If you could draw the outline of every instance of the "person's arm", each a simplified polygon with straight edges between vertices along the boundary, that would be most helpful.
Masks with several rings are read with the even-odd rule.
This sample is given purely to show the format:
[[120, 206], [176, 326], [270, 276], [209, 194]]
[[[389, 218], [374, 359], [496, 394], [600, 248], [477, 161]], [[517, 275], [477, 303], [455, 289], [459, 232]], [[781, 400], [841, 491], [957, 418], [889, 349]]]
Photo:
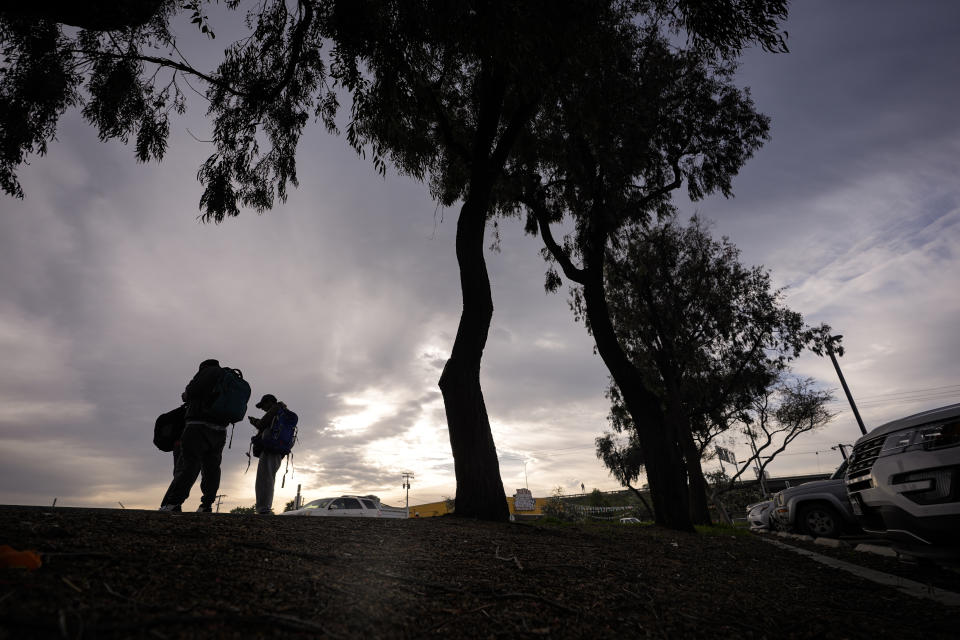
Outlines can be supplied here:
[[261, 429], [271, 426], [279, 410], [279, 404], [272, 406], [259, 420], [259, 425]]

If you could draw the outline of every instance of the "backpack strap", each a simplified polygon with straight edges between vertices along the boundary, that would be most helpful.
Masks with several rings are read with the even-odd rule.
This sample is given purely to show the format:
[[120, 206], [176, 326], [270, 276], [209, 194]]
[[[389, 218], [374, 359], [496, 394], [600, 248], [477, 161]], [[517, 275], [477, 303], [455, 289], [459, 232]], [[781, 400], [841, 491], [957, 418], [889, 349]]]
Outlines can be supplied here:
[[246, 474], [250, 467], [252, 460], [252, 454], [251, 456], [253, 443], [252, 440], [247, 451], [246, 455], [248, 459], [248, 463], [246, 468], [244, 472], [244, 474]]
[[[287, 473], [287, 469], [293, 466], [292, 459], [292, 452], [286, 455], [286, 464], [285, 471], [284, 475], [282, 479], [281, 488], [284, 488], [285, 484], [285, 478]], [[291, 477], [295, 472], [295, 468], [293, 473], [291, 473]]]

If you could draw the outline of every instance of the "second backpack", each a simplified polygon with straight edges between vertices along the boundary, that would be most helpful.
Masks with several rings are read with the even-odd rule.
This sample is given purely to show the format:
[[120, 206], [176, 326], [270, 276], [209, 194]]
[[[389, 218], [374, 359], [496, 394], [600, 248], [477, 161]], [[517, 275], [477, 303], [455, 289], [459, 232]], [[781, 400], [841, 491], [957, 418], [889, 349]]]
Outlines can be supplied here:
[[186, 405], [183, 405], [161, 415], [155, 420], [155, 427], [153, 439], [153, 443], [160, 451], [169, 452], [173, 450], [176, 442], [180, 440], [185, 427], [185, 423]]
[[264, 451], [285, 455], [290, 453], [296, 441], [298, 416], [292, 411], [282, 406], [275, 417], [270, 427], [262, 432], [261, 443]]

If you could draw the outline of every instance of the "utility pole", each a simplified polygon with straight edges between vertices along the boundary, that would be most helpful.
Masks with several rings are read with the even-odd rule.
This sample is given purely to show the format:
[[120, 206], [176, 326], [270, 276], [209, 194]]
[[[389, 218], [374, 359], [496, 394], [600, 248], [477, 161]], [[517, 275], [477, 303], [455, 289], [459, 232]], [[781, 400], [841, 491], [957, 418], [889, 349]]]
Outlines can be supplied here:
[[843, 335], [829, 336], [826, 344], [827, 352], [831, 360], [836, 371], [844, 391], [862, 434], [867, 433], [863, 422], [854, 401], [851, 393], [844, 378], [833, 350], [833, 343], [842, 339]]
[[409, 499], [410, 479], [414, 477], [414, 474], [411, 472], [403, 472], [402, 474], [404, 481], [402, 488], [405, 488], [406, 492], [406, 510], [409, 518]]
[[216, 513], [219, 513], [219, 510], [222, 498], [227, 497], [227, 495], [225, 494], [220, 494], [215, 497], [217, 498]]

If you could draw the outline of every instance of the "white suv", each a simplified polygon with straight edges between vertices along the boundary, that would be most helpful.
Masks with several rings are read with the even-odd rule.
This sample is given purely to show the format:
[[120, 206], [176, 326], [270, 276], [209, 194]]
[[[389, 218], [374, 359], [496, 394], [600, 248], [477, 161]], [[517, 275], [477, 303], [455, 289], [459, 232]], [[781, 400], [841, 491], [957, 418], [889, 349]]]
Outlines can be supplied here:
[[906, 551], [918, 555], [960, 555], [960, 403], [902, 418], [883, 425], [863, 436], [856, 442], [849, 463], [845, 479], [852, 506], [864, 531], [888, 538]]
[[290, 516], [360, 517], [393, 518], [407, 518], [406, 509], [390, 507], [383, 505], [374, 496], [362, 496], [346, 495], [340, 497], [319, 499], [309, 502], [299, 509], [285, 512], [279, 515]]

